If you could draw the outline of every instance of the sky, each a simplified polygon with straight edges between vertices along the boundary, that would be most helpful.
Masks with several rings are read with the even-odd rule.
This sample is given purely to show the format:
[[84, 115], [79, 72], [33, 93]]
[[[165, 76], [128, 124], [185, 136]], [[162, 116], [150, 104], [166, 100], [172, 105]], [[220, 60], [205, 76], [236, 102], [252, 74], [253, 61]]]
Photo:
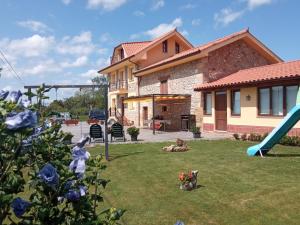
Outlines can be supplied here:
[[[296, 0], [50, 0], [0, 0], [1, 7], [0, 20], [0, 54], [0, 68], [3, 68], [0, 79], [0, 88], [9, 90], [20, 89], [25, 85], [48, 84], [89, 84], [92, 77], [96, 76], [99, 69], [107, 66], [114, 47], [123, 42], [150, 40], [176, 27], [195, 46], [208, 42], [248, 27], [255, 36], [285, 61], [300, 59], [300, 18], [299, 13], [300, 1]], [[74, 90], [58, 90], [58, 99], [62, 99], [73, 94]], [[6, 62], [4, 56], [17, 73], [17, 76]], [[51, 96], [55, 96], [52, 91]]]

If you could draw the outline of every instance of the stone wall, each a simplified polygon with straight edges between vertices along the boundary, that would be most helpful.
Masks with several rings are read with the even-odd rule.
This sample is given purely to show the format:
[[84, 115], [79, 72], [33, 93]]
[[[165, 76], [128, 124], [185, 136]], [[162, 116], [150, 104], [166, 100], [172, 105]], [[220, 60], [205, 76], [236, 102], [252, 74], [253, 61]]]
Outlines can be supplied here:
[[168, 79], [168, 94], [187, 94], [191, 95], [191, 102], [190, 106], [189, 113], [197, 115], [197, 122], [201, 123], [201, 110], [200, 106], [201, 100], [201, 94], [198, 92], [194, 92], [193, 88], [195, 85], [203, 82], [203, 75], [206, 70], [207, 66], [207, 60], [203, 59], [201, 60], [197, 60], [180, 65], [176, 66], [147, 75], [141, 77], [140, 88], [140, 95], [155, 94], [160, 94], [160, 81], [163, 79]]
[[205, 81], [210, 82], [222, 78], [240, 70], [249, 68], [271, 64], [271, 63], [253, 48], [248, 45], [245, 41], [239, 40], [214, 51], [209, 53], [208, 60], [208, 77], [205, 77]]

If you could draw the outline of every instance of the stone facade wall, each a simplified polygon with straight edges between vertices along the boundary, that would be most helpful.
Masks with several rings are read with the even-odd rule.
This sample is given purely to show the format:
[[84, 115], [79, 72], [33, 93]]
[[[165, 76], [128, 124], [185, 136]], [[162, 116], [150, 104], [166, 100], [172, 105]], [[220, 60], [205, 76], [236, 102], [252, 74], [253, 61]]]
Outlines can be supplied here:
[[208, 60], [208, 76], [205, 80], [209, 82], [219, 79], [238, 71], [244, 69], [260, 66], [267, 65], [271, 63], [266, 59], [259, 53], [255, 49], [251, 47], [243, 40], [239, 40], [214, 51], [209, 53]]
[[207, 67], [207, 60], [203, 59], [201, 60], [197, 60], [180, 65], [176, 66], [147, 75], [141, 77], [140, 90], [140, 95], [155, 94], [160, 93], [160, 81], [164, 79], [168, 79], [168, 94], [187, 94], [191, 95], [191, 102], [189, 112], [188, 114], [193, 114], [197, 115], [197, 122], [201, 123], [201, 110], [200, 106], [201, 100], [201, 93], [193, 91], [195, 85], [203, 82], [203, 77]]

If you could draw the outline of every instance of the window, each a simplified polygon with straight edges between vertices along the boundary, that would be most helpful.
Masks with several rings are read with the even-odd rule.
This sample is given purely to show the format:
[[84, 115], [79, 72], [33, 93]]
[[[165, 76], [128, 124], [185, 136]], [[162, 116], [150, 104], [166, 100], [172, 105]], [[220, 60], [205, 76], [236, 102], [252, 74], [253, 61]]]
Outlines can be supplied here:
[[129, 81], [133, 81], [134, 79], [133, 72], [133, 68], [130, 68], [129, 71]]
[[167, 53], [168, 51], [168, 41], [166, 40], [164, 41], [163, 41], [162, 45], [162, 49], [163, 53]]
[[124, 49], [120, 49], [119, 52], [120, 50], [120, 56], [121, 60], [124, 59]]
[[175, 43], [175, 52], [176, 54], [180, 52], [180, 46], [176, 41]]
[[267, 115], [282, 116], [289, 112], [296, 103], [298, 89], [298, 85], [292, 85], [290, 86], [276, 86], [265, 88], [260, 88], [259, 91], [259, 100], [258, 98], [259, 104], [259, 115]]
[[163, 80], [162, 82], [161, 80], [160, 87], [160, 94], [168, 94], [168, 81], [167, 80]]
[[211, 115], [212, 113], [212, 94], [210, 93], [204, 93], [204, 114], [207, 115]]
[[275, 115], [283, 115], [283, 86], [275, 86], [277, 87], [272, 87], [272, 114]]
[[167, 106], [162, 106], [162, 112], [167, 112], [168, 110]]
[[292, 108], [293, 107], [296, 105], [297, 94], [298, 90], [298, 86], [294, 85], [296, 86], [287, 86], [286, 89], [286, 111], [289, 112]]
[[236, 91], [232, 91], [231, 100], [231, 114], [234, 115], [240, 115], [241, 111], [240, 102], [240, 91], [238, 90], [234, 90]]
[[259, 89], [259, 114], [264, 115], [269, 115], [270, 113], [270, 89], [268, 88], [261, 88], [263, 89]]

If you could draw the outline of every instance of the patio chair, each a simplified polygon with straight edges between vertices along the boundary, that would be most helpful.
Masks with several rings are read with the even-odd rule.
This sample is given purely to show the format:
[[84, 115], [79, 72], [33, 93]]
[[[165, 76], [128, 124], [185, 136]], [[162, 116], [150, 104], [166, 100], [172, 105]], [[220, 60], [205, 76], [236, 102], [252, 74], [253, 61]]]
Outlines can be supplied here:
[[113, 142], [113, 140], [121, 139], [122, 140], [125, 142], [125, 136], [124, 132], [123, 127], [120, 123], [114, 123], [111, 127], [111, 142]]
[[101, 142], [104, 142], [104, 138], [102, 128], [101, 126], [97, 124], [94, 124], [90, 126], [90, 142], [91, 144], [92, 139], [95, 143], [96, 139], [100, 139]]

